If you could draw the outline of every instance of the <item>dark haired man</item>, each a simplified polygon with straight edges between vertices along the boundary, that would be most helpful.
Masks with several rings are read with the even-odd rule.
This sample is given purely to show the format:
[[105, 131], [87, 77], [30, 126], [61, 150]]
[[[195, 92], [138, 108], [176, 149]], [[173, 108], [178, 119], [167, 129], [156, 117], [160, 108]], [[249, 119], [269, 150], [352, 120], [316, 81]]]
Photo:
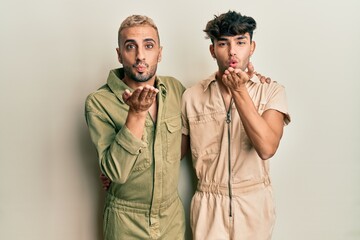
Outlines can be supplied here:
[[211, 40], [210, 50], [211, 56], [217, 60], [218, 70], [208, 78], [187, 89], [183, 95], [182, 107], [183, 127], [183, 143], [187, 143], [189, 136], [193, 163], [198, 182], [197, 190], [192, 199], [190, 221], [194, 239], [214, 240], [225, 239], [266, 240], [271, 238], [275, 217], [273, 197], [269, 174], [269, 159], [275, 154], [281, 139], [284, 125], [291, 121], [288, 112], [284, 87], [275, 82], [268, 84], [261, 84], [252, 77], [250, 58], [255, 50], [255, 43], [252, 39], [256, 23], [254, 19], [233, 11], [229, 11], [208, 22], [205, 31], [207, 35]]

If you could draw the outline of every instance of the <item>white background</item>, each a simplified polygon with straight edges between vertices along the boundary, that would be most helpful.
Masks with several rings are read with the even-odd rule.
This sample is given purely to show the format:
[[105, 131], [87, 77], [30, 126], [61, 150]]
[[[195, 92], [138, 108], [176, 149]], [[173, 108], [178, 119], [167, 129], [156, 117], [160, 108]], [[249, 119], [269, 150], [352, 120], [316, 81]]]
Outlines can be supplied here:
[[[202, 31], [212, 16], [232, 9], [253, 17], [257, 20], [258, 26], [254, 36], [257, 48], [252, 59], [257, 71], [281, 83], [286, 87], [292, 123], [286, 127], [280, 148], [270, 164], [277, 205], [277, 220], [273, 240], [360, 240], [360, 131], [358, 125], [360, 121], [360, 80], [359, 76], [360, 36], [360, 2], [356, 0], [328, 1], [324, 0], [224, 1], [205, 0], [161, 1], [80, 0], [76, 1], [60, 0], [2, 0], [0, 4], [0, 222], [0, 240], [31, 240], [90, 240], [101, 239], [101, 217], [104, 194], [100, 186], [96, 153], [90, 139], [84, 118], [84, 101], [87, 95], [105, 83], [109, 69], [119, 67], [116, 56], [117, 30], [122, 20], [129, 15], [137, 13], [151, 16], [159, 27], [163, 48], [163, 59], [158, 68], [158, 75], [171, 75], [179, 79], [188, 87], [216, 71], [216, 64], [208, 52], [209, 42]], [[192, 191], [189, 164], [183, 159], [179, 187], [187, 212]]]

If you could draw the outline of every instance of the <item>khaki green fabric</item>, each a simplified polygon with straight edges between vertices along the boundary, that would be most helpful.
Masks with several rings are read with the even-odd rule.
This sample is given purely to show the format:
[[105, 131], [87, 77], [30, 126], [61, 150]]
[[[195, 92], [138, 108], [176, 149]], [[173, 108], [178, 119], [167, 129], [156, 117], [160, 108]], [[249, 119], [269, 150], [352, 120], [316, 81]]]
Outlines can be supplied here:
[[85, 114], [92, 141], [96, 146], [101, 170], [112, 182], [107, 194], [104, 218], [104, 234], [107, 240], [118, 239], [183, 239], [185, 228], [183, 207], [177, 193], [181, 151], [181, 96], [185, 89], [178, 80], [171, 77], [165, 77], [157, 76], [156, 81], [156, 87], [160, 90], [157, 97], [158, 107], [158, 115], [156, 125], [148, 114], [144, 132], [141, 140], [137, 139], [124, 125], [127, 117], [128, 105], [123, 102], [122, 95], [125, 89], [130, 88], [122, 82], [123, 69], [115, 69], [109, 72], [107, 84], [88, 96], [85, 106]]

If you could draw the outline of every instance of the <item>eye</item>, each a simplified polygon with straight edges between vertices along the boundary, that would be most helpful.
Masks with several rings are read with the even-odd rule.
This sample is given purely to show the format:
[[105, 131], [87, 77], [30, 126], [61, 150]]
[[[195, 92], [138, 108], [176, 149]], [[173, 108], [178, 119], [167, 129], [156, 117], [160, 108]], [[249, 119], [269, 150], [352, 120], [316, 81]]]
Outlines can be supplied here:
[[218, 42], [218, 46], [221, 47], [225, 46], [227, 44], [224, 42]]
[[238, 45], [243, 45], [247, 43], [244, 41], [240, 41], [239, 40]]
[[150, 49], [154, 48], [154, 44], [150, 43], [146, 44], [145, 47], [146, 49]]
[[129, 44], [125, 46], [126, 50], [131, 50], [136, 48], [137, 47], [133, 44]]

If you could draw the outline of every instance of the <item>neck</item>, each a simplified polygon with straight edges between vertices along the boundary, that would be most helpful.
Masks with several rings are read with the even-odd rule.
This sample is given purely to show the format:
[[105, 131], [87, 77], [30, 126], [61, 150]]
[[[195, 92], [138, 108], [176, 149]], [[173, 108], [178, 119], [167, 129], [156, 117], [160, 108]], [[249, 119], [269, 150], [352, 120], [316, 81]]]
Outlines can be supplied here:
[[224, 82], [223, 84], [222, 79], [223, 73], [219, 72], [217, 72], [216, 75], [216, 79], [218, 83], [220, 91], [224, 98], [231, 95], [230, 89], [224, 85]]

